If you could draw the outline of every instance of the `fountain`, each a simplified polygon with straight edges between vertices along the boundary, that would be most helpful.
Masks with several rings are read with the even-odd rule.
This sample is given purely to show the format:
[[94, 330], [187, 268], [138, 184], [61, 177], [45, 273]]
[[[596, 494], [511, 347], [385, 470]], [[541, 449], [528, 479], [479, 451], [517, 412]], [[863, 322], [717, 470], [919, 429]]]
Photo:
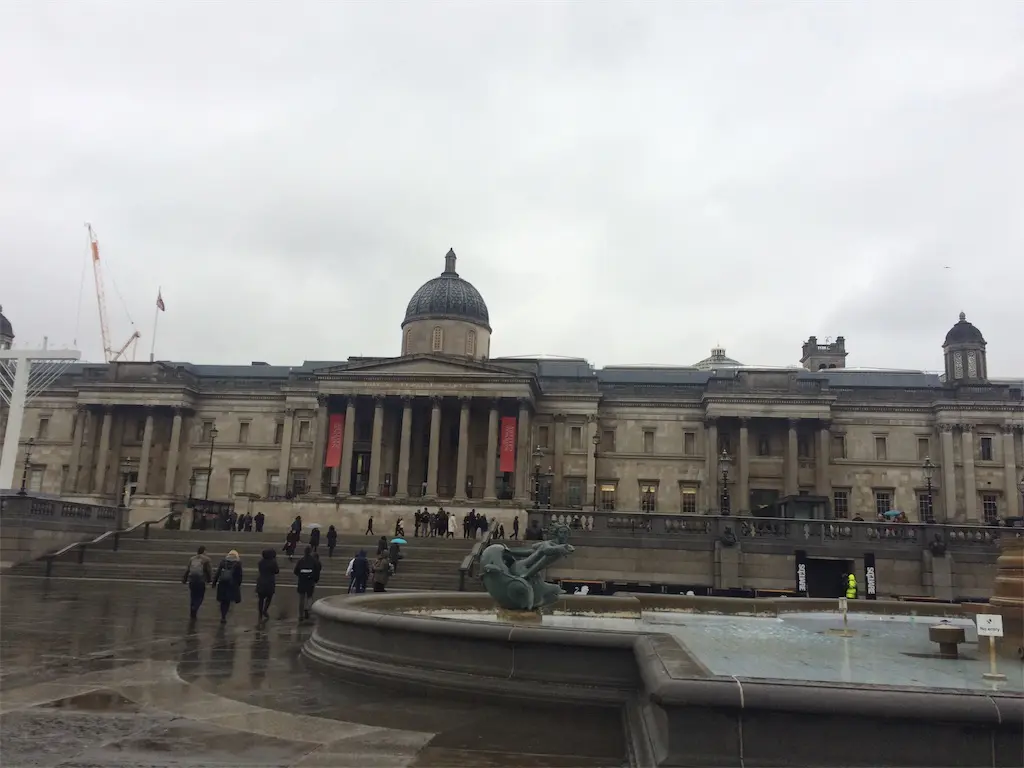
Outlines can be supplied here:
[[[306, 659], [345, 680], [476, 700], [511, 699], [525, 704], [602, 705], [621, 709], [634, 766], [778, 765], [907, 766], [936, 765], [1018, 766], [1024, 743], [1024, 678], [1015, 670], [1003, 684], [982, 678], [987, 666], [969, 610], [959, 605], [850, 599], [848, 616], [840, 613], [838, 600], [796, 598], [754, 599], [662, 595], [594, 596], [566, 595], [540, 578], [544, 568], [572, 550], [565, 531], [557, 531], [554, 539], [516, 550], [497, 543], [483, 551], [481, 576], [490, 593], [369, 594], [326, 598], [314, 606], [318, 624], [303, 650]], [[1010, 581], [1011, 589], [996, 592], [1012, 600], [1018, 583]], [[944, 653], [935, 651], [933, 639], [945, 644]]]

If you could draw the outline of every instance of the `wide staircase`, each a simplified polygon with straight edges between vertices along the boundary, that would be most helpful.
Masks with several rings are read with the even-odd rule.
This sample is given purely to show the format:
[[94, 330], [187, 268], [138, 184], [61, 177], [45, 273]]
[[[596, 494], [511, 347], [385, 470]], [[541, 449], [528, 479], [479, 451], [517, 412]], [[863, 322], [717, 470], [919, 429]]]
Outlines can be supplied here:
[[[214, 567], [229, 550], [234, 549], [240, 553], [246, 583], [253, 583], [260, 554], [266, 548], [276, 549], [280, 567], [279, 588], [293, 586], [292, 565], [282, 551], [284, 532], [266, 533], [192, 530], [174, 531], [152, 526], [146, 538], [143, 527], [118, 536], [116, 543], [112, 536], [98, 543], [73, 548], [48, 564], [46, 558], [20, 564], [7, 571], [9, 575], [45, 577], [48, 569], [50, 578], [94, 579], [148, 583], [155, 582], [180, 583], [188, 561], [200, 545], [205, 545]], [[407, 537], [408, 544], [401, 547], [403, 558], [388, 585], [389, 591], [454, 591], [460, 589], [460, 566], [476, 542], [460, 538]], [[345, 570], [350, 559], [362, 548], [372, 560], [380, 537], [345, 535], [340, 537], [332, 559], [328, 557], [325, 537], [321, 538], [319, 552], [323, 568], [318, 588], [346, 591], [348, 586]], [[483, 590], [478, 578], [465, 577], [465, 590]], [[308, 531], [304, 531], [294, 561], [301, 555], [308, 541]]]

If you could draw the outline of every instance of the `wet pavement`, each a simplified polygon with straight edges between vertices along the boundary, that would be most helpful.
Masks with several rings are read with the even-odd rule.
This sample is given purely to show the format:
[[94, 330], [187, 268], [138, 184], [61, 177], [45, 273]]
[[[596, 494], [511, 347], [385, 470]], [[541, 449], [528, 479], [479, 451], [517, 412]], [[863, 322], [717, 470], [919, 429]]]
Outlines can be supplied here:
[[295, 593], [280, 587], [265, 627], [257, 624], [254, 596], [246, 594], [222, 627], [215, 602], [208, 599], [195, 626], [188, 622], [188, 598], [184, 586], [82, 580], [53, 582], [0, 576], [0, 752], [4, 768], [132, 766], [183, 768], [194, 766], [366, 767], [515, 766], [620, 766], [626, 762], [621, 713], [604, 709], [501, 707], [407, 696], [388, 690], [356, 687], [309, 670], [298, 654], [311, 626], [297, 623]]

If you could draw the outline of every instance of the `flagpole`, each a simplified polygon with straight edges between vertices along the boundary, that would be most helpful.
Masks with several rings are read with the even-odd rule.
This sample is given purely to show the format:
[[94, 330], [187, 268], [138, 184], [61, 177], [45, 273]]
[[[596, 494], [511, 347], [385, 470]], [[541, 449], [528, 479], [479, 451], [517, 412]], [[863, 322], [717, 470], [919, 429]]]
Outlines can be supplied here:
[[150, 363], [154, 362], [155, 346], [158, 323], [159, 315], [160, 313], [159, 300], [162, 296], [162, 286], [158, 290], [158, 301], [155, 308], [154, 317], [153, 332], [151, 342], [151, 350], [149, 358]]

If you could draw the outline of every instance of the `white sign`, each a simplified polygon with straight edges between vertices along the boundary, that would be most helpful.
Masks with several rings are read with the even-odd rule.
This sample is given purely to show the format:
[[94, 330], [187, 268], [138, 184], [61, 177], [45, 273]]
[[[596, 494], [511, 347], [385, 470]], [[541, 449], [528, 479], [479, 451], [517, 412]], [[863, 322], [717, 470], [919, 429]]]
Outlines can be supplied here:
[[1003, 628], [1002, 616], [998, 614], [977, 614], [976, 619], [978, 636], [1001, 637], [1004, 635]]
[[842, 613], [848, 613], [848, 602], [847, 598], [843, 597], [839, 599], [839, 611]]

